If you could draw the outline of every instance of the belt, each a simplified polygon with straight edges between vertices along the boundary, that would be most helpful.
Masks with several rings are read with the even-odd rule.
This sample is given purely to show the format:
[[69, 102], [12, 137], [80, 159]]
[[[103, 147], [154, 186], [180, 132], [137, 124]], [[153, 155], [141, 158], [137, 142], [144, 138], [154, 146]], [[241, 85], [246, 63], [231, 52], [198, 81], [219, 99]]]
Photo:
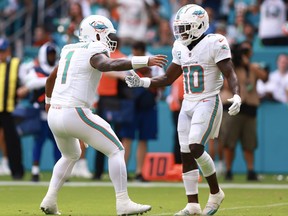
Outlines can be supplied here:
[[82, 106], [69, 106], [65, 105], [51, 104], [51, 108], [55, 109], [70, 108], [86, 108], [88, 107]]
[[74, 108], [74, 107], [62, 105], [54, 104], [53, 105], [52, 103], [51, 108], [56, 109], [69, 108]]

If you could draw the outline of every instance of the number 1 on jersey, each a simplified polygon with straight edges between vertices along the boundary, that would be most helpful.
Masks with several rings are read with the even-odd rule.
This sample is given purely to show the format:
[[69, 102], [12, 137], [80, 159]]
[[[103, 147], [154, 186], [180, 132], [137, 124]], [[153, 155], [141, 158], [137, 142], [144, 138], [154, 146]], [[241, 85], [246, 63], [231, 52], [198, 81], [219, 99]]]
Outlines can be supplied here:
[[61, 84], [65, 84], [66, 83], [67, 73], [70, 63], [70, 61], [74, 52], [75, 51], [70, 51], [69, 53], [68, 51], [68, 55], [67, 53], [65, 60], [66, 58], [66, 61], [64, 69], [62, 76], [62, 79]]

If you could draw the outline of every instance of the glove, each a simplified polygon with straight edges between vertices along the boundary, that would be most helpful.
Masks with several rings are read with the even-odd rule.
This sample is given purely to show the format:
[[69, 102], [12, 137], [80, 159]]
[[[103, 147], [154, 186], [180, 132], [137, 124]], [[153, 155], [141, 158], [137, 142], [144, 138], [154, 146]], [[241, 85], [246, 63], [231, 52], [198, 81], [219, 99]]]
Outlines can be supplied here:
[[233, 96], [234, 97], [226, 100], [232, 103], [232, 104], [229, 108], [228, 114], [232, 116], [233, 115], [235, 115], [239, 113], [241, 104], [241, 99], [239, 95], [236, 94]]
[[142, 87], [144, 83], [144, 81], [142, 81], [140, 77], [135, 73], [134, 72], [132, 76], [125, 76], [125, 81], [128, 86], [128, 87], [132, 88], [130, 87]]
[[133, 70], [132, 72], [131, 70], [132, 76], [127, 76], [125, 77], [125, 81], [128, 86], [128, 87], [132, 88], [130, 87], [141, 87], [148, 88], [150, 86], [151, 82], [150, 78], [144, 77], [145, 78], [140, 78], [137, 73], [136, 74]]

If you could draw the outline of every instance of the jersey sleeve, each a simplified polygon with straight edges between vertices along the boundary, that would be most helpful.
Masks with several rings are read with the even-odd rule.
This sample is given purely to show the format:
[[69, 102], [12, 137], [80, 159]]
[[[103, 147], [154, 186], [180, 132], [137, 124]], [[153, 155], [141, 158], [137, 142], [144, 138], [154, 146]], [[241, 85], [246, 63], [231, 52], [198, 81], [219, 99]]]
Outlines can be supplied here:
[[90, 53], [90, 56], [94, 56], [93, 55], [102, 53], [108, 56], [109, 58], [110, 56], [110, 52], [109, 47], [105, 44], [101, 42], [92, 42], [91, 44], [90, 42], [88, 49]]
[[217, 34], [215, 38], [214, 45], [214, 55], [215, 63], [217, 63], [222, 60], [229, 58], [231, 58], [231, 52], [230, 47], [227, 40], [223, 35]]
[[181, 51], [178, 49], [178, 45], [176, 40], [173, 45], [172, 52], [172, 62], [178, 65], [181, 65], [180, 59], [181, 55]]

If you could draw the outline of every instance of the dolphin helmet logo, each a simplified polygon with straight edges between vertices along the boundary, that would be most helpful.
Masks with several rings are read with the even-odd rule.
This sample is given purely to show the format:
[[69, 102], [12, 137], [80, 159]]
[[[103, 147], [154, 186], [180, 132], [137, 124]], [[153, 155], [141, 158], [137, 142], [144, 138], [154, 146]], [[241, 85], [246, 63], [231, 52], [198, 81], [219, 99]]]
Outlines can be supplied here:
[[205, 13], [205, 12], [201, 10], [197, 10], [193, 12], [192, 15], [195, 15], [199, 17], [203, 17]]
[[109, 28], [102, 22], [100, 21], [95, 22], [97, 21], [94, 21], [88, 24], [92, 27], [93, 27], [96, 32], [103, 32], [107, 29]]

